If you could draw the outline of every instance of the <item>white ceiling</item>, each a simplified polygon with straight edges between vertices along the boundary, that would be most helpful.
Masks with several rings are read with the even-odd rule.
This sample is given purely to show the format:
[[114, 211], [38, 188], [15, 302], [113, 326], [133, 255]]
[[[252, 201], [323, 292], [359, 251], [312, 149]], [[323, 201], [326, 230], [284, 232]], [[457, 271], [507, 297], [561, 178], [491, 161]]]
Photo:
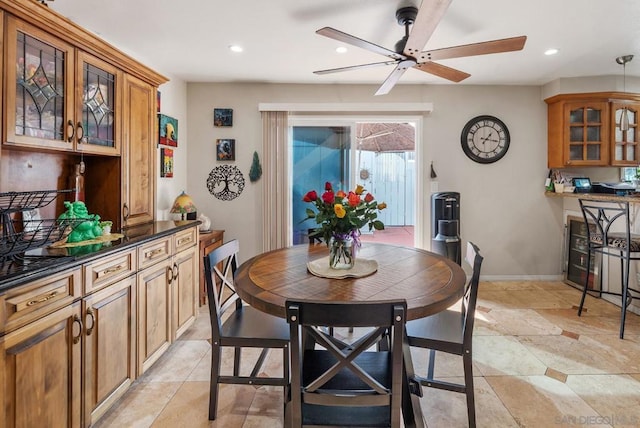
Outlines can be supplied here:
[[[190, 82], [381, 83], [392, 70], [393, 65], [321, 76], [312, 73], [317, 70], [384, 61], [385, 57], [351, 46], [346, 54], [335, 53], [339, 42], [314, 34], [318, 28], [329, 26], [390, 49], [404, 34], [404, 28], [396, 23], [395, 12], [399, 5], [420, 4], [419, 0], [136, 0], [54, 0], [49, 6], [161, 73]], [[622, 66], [615, 63], [615, 57], [633, 53], [637, 58], [626, 66], [626, 76], [640, 76], [640, 0], [454, 0], [424, 49], [432, 49], [523, 35], [529, 36], [523, 51], [445, 60], [439, 63], [472, 74], [462, 84], [544, 84], [562, 77], [622, 75]], [[411, 68], [401, 79], [399, 83], [456, 84]], [[228, 50], [230, 44], [241, 44], [245, 50], [239, 55]], [[561, 51], [556, 56], [546, 56], [542, 53], [553, 46]]]

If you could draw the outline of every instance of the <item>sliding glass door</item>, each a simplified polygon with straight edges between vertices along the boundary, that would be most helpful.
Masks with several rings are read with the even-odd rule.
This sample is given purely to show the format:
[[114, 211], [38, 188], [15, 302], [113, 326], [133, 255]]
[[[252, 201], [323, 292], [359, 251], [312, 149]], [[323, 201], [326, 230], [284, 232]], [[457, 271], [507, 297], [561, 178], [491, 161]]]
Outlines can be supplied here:
[[[403, 244], [414, 245], [413, 228], [416, 222], [416, 143], [415, 122], [378, 118], [304, 118], [290, 117], [290, 180], [292, 184], [291, 205], [291, 219], [292, 244], [308, 243], [308, 230], [317, 226], [313, 220], [306, 220], [305, 210], [311, 206], [301, 200], [309, 190], [317, 190], [319, 197], [324, 191], [325, 182], [330, 181], [334, 189], [350, 190], [360, 183], [380, 202], [387, 202], [388, 208], [378, 214], [388, 231], [404, 227], [411, 234]], [[363, 230], [363, 241], [372, 238], [368, 230]], [[384, 233], [374, 232], [382, 238]]]

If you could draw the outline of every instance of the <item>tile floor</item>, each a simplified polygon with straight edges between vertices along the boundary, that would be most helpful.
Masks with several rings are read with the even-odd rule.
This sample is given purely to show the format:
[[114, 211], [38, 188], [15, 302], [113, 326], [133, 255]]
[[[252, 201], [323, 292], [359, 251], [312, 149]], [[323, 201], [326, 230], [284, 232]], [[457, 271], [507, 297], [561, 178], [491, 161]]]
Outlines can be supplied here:
[[[611, 427], [640, 426], [640, 317], [629, 313], [624, 340], [618, 339], [619, 308], [605, 301], [589, 297], [587, 301], [588, 312], [577, 318], [575, 306], [579, 303], [580, 292], [561, 282], [481, 282], [474, 337], [474, 364], [477, 422], [478, 427]], [[196, 322], [151, 369], [137, 380], [126, 394], [98, 423], [98, 427], [282, 427], [282, 388], [222, 385], [218, 421], [211, 422], [207, 420], [210, 364], [208, 311], [204, 307]], [[467, 427], [465, 395], [426, 388], [421, 402], [428, 427]], [[453, 378], [462, 376], [461, 358], [438, 354], [435, 374]], [[425, 371], [427, 354], [421, 350], [413, 354], [416, 371]], [[272, 354], [264, 371], [274, 373], [280, 369], [276, 354]], [[230, 367], [228, 354], [222, 366]]]

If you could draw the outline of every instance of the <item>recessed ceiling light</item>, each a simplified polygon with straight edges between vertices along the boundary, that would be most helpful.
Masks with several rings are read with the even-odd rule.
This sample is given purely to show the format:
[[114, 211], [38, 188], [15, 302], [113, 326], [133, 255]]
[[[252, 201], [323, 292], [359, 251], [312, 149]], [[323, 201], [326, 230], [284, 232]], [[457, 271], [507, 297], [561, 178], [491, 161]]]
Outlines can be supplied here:
[[230, 45], [229, 48], [232, 52], [234, 52], [238, 53], [243, 52], [243, 48], [241, 46], [237, 45]]
[[345, 53], [347, 52], [347, 48], [342, 46], [341, 46], [337, 48], [336, 47], [336, 52], [339, 53]]
[[554, 48], [550, 48], [545, 51], [544, 54], [548, 56], [557, 54], [559, 51], [558, 49]]

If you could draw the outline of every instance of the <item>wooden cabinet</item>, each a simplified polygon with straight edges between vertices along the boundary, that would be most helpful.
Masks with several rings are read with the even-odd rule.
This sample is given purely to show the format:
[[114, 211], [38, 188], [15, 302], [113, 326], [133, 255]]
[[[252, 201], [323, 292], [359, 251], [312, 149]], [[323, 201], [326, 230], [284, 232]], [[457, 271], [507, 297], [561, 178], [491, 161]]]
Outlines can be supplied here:
[[80, 316], [80, 306], [79, 302], [60, 309], [1, 337], [0, 342], [3, 383], [2, 406], [4, 413], [2, 420], [4, 427], [34, 427], [38, 426], [65, 427], [77, 427], [81, 425], [81, 350], [82, 324]]
[[173, 257], [173, 274], [171, 278], [172, 300], [172, 341], [181, 336], [194, 322], [198, 314], [198, 290], [197, 285], [199, 262], [198, 264], [197, 232], [197, 228], [192, 228], [175, 234], [174, 239], [175, 254]]
[[[546, 99], [548, 106], [548, 167], [553, 168], [595, 166], [636, 166], [640, 159], [639, 138], [636, 132], [640, 105], [640, 94], [608, 92], [603, 93], [563, 94]], [[621, 131], [619, 125], [624, 107], [627, 109], [630, 124], [629, 131]]]
[[118, 98], [121, 72], [115, 67], [18, 18], [8, 17], [5, 36], [7, 51], [5, 61], [6, 101], [5, 145], [109, 155], [120, 155]]
[[83, 299], [84, 331], [83, 351], [84, 367], [84, 380], [83, 390], [85, 426], [93, 424], [116, 400], [122, 396], [136, 377], [136, 277], [131, 276]]
[[137, 336], [138, 340], [137, 351], [137, 369], [138, 375], [143, 373], [167, 350], [172, 341], [171, 324], [171, 286], [170, 279], [173, 274], [173, 264], [171, 259], [168, 255], [162, 259], [157, 259], [154, 264], [137, 273], [137, 295], [138, 301], [137, 316]]
[[[611, 165], [616, 166], [629, 166], [636, 167], [640, 162], [640, 138], [638, 134], [638, 115], [640, 111], [640, 102], [619, 101], [611, 102], [611, 114], [612, 132], [611, 136], [612, 144], [612, 160]], [[623, 131], [620, 126], [623, 114], [627, 116], [629, 124], [629, 129]]]
[[125, 113], [124, 122], [124, 131], [122, 193], [122, 227], [127, 227], [149, 222], [154, 219], [155, 171], [155, 160], [157, 135], [156, 124], [156, 88], [132, 76], [127, 75], [125, 79], [124, 92]]
[[224, 230], [213, 230], [209, 232], [200, 232], [199, 243], [199, 301], [200, 305], [205, 305], [207, 298], [205, 277], [204, 274], [204, 265], [203, 258], [216, 248], [220, 247], [223, 243], [224, 235]]
[[84, 326], [83, 341], [83, 384], [84, 426], [93, 425], [115, 401], [123, 395], [136, 377], [136, 314], [137, 310], [136, 297], [137, 292], [135, 271], [136, 251], [132, 250], [124, 251], [84, 266], [85, 278], [85, 289], [89, 294], [82, 299], [82, 318]]

